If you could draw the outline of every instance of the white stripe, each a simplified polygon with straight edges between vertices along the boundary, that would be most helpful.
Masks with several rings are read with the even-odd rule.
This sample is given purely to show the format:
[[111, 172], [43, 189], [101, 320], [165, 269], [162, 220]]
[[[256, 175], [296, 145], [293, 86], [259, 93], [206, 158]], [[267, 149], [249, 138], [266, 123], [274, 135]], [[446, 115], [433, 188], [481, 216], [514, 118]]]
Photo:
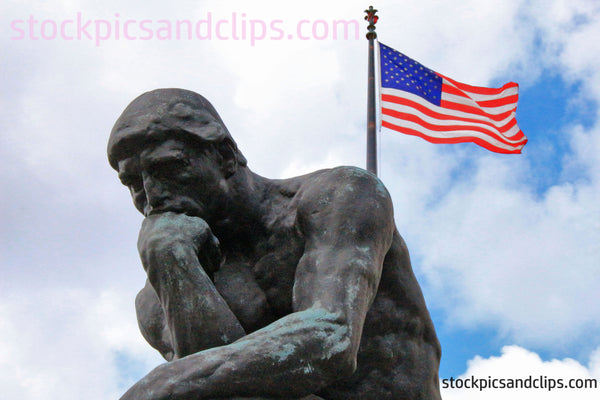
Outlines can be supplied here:
[[382, 94], [390, 95], [406, 99], [419, 104], [435, 112], [452, 117], [473, 119], [488, 122], [498, 127], [505, 126], [515, 116], [511, 115], [500, 121], [496, 121], [482, 115], [444, 108], [433, 104], [419, 96], [412, 93], [396, 89], [386, 88], [382, 88], [381, 91]]
[[475, 93], [458, 87], [452, 83], [445, 79], [443, 79], [443, 83], [454, 87], [459, 91], [463, 92], [476, 101], [484, 101], [493, 100], [499, 98], [517, 95], [519, 90], [518, 86], [513, 86], [505, 89], [501, 92], [497, 94], [485, 94]]
[[[468, 122], [457, 120], [442, 120], [431, 117], [412, 107], [389, 102], [382, 102], [382, 109], [389, 109], [415, 116], [426, 122], [441, 128], [453, 125], [473, 127], [479, 127], [487, 131], [500, 137], [504, 137], [508, 141], [514, 143], [518, 143], [522, 141], [522, 138], [518, 140], [512, 140], [508, 138], [513, 136], [519, 132], [520, 130], [517, 124], [516, 124], [503, 134], [496, 128], [485, 124]], [[388, 115], [387, 118], [397, 118]]]
[[[503, 120], [499, 121], [490, 120], [488, 117], [477, 116], [480, 118], [474, 118], [472, 114], [450, 110], [433, 105], [433, 107], [429, 107], [427, 103], [423, 105], [432, 111], [435, 111], [445, 116], [451, 117], [449, 118], [450, 124], [454, 123], [478, 125], [491, 129], [495, 128], [499, 130], [503, 128], [510, 123], [511, 123], [515, 116], [514, 112]], [[411, 113], [411, 109], [422, 113], [412, 106], [395, 103], [391, 101], [384, 101], [385, 105], [385, 108], [393, 109], [398, 111]], [[445, 121], [445, 119], [441, 119], [431, 116], [427, 116], [433, 120]], [[475, 120], [480, 122], [474, 122], [461, 120], [460, 118], [467, 118], [471, 120]], [[485, 123], [491, 124], [495, 127], [491, 127]]]
[[480, 132], [467, 130], [461, 131], [440, 132], [427, 130], [419, 124], [408, 121], [397, 119], [384, 114], [382, 116], [382, 120], [395, 125], [415, 130], [422, 133], [426, 136], [434, 138], [444, 139], [461, 138], [467, 136], [480, 138], [482, 140], [497, 148], [511, 151], [513, 150], [522, 148], [524, 144], [514, 146], [508, 145], [497, 140]]
[[510, 103], [502, 106], [490, 107], [486, 106], [482, 106], [478, 104], [472, 99], [465, 97], [447, 93], [442, 92], [442, 100], [448, 101], [469, 106], [476, 108], [479, 108], [490, 114], [494, 115], [498, 115], [507, 112], [514, 111], [516, 108], [516, 103]]

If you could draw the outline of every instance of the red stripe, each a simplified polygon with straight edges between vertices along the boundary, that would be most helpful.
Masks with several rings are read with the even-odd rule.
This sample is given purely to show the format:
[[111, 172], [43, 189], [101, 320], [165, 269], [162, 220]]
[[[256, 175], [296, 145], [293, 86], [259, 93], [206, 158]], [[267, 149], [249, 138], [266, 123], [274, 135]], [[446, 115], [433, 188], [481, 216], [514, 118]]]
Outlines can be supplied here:
[[464, 91], [460, 90], [454, 86], [446, 84], [442, 84], [442, 90], [443, 92], [467, 98], [470, 98]]
[[525, 137], [521, 130], [511, 136], [500, 136], [495, 132], [498, 131], [503, 134], [516, 125], [516, 119], [514, 118], [506, 125], [500, 129], [494, 129], [490, 130], [483, 127], [475, 126], [469, 123], [467, 119], [465, 124], [459, 123], [466, 120], [461, 119], [447, 118], [438, 118], [441, 120], [452, 120], [458, 123], [454, 125], [436, 125], [425, 121], [421, 118], [413, 114], [401, 112], [393, 109], [383, 108], [386, 104], [382, 104], [382, 114], [388, 115], [400, 119], [408, 120], [416, 123], [435, 131], [471, 130], [481, 132], [495, 138], [500, 141], [504, 142], [508, 145], [514, 146], [515, 145], [514, 141], [522, 141]]
[[447, 76], [437, 73], [441, 77], [447, 80], [460, 89], [469, 92], [486, 95], [490, 95], [499, 94], [506, 89], [514, 87], [518, 87], [518, 84], [514, 82], [509, 82], [499, 88], [491, 88], [475, 86], [470, 85], [459, 82], [447, 77]]
[[512, 150], [497, 147], [479, 138], [475, 137], [463, 136], [455, 138], [439, 138], [428, 136], [416, 130], [395, 125], [385, 121], [382, 121], [382, 126], [406, 134], [416, 136], [435, 144], [449, 144], [471, 142], [475, 143], [493, 152], [507, 154], [521, 154], [521, 147], [525, 146], [526, 141], [519, 147]]
[[461, 97], [470, 99], [482, 107], [495, 107], [502, 106], [510, 104], [517, 104], [518, 98], [518, 94], [505, 96], [494, 99], [488, 100], [480, 100], [478, 101], [474, 99], [468, 94], [461, 90], [451, 85], [443, 84], [442, 88], [442, 92], [445, 93]]
[[441, 100], [440, 107], [447, 108], [453, 110], [479, 115], [483, 116], [495, 121], [502, 121], [508, 117], [514, 112], [516, 108], [505, 112], [500, 114], [491, 114], [486, 112], [482, 109], [477, 107], [456, 103], [446, 100]]
[[[506, 136], [506, 138], [507, 138], [514, 141], [522, 139], [526, 137], [520, 129], [517, 133], [512, 136]], [[517, 123], [516, 118], [512, 118], [509, 122], [505, 127], [507, 127], [507, 130], [502, 132], [503, 134], [513, 127], [518, 124]]]
[[482, 107], [498, 107], [510, 104], [515, 104], [515, 109], [518, 99], [518, 94], [507, 96], [501, 98], [490, 100], [476, 101], [477, 104]]
[[469, 130], [482, 133], [500, 142], [512, 147], [519, 145], [521, 143], [512, 143], [508, 141], [503, 137], [482, 127], [465, 124], [466, 125], [443, 125], [443, 126], [431, 124], [412, 114], [404, 113], [384, 108], [382, 110], [382, 114], [391, 116], [400, 119], [418, 124], [429, 130], [439, 132], [447, 132]]
[[481, 107], [495, 107], [508, 105], [512, 105], [515, 110], [518, 100], [518, 94], [501, 97], [495, 99], [487, 100], [481, 100], [477, 101], [470, 97], [470, 95], [459, 90], [452, 86], [447, 84], [442, 84], [442, 92], [451, 94], [458, 95], [457, 93], [461, 93], [460, 96], [471, 100], [477, 104]]
[[[412, 107], [433, 118], [443, 120], [457, 120], [475, 123], [481, 123], [498, 129], [504, 133], [507, 129], [503, 130], [507, 125], [501, 127], [497, 127], [491, 122], [468, 118], [451, 116], [446, 114], [439, 113], [421, 104], [412, 101], [405, 98], [386, 94], [382, 94], [382, 102], [388, 102]], [[508, 112], [500, 115], [505, 118], [493, 118], [493, 120], [501, 120], [506, 118], [512, 113]], [[482, 115], [488, 117], [485, 113], [479, 113], [471, 112], [471, 109], [466, 111], [474, 114]], [[459, 109], [459, 111], [465, 111], [464, 109]], [[456, 104], [455, 102], [450, 104]], [[449, 106], [444, 108], [450, 108]]]

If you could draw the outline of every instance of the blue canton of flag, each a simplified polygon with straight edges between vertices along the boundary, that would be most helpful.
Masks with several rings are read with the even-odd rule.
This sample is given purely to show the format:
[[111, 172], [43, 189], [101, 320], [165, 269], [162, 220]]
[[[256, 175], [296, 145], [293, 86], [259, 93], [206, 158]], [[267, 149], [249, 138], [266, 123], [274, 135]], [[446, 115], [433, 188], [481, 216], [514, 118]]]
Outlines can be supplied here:
[[441, 101], [442, 83], [442, 78], [433, 71], [398, 51], [380, 43], [381, 73], [381, 85], [384, 87], [406, 91], [412, 93], [421, 97], [433, 104], [439, 106]]

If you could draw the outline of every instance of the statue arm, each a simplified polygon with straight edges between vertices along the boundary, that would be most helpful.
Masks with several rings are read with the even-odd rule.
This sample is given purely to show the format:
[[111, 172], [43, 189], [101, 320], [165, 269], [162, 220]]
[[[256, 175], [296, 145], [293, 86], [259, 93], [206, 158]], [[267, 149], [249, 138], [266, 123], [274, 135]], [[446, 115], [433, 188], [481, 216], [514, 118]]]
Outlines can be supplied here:
[[[246, 334], [241, 325], [211, 281], [209, 274], [217, 268], [220, 262], [220, 255], [218, 251], [218, 242], [211, 232], [206, 222], [199, 218], [170, 212], [147, 217], [143, 223], [138, 242], [141, 259], [148, 276], [149, 287], [144, 288], [136, 300], [137, 311], [140, 324], [159, 317], [156, 312], [158, 305], [163, 313], [162, 320], [169, 332], [167, 336], [173, 354], [168, 356], [177, 359], [202, 350], [230, 343]], [[165, 332], [155, 332], [163, 337]], [[159, 349], [164, 356], [164, 349]]]
[[165, 360], [170, 361], [174, 358], [173, 343], [170, 331], [168, 327], [163, 309], [158, 296], [148, 280], [146, 280], [146, 284], [137, 295], [135, 301], [135, 305], [139, 329], [146, 341], [162, 355]]
[[[306, 236], [306, 250], [298, 265], [294, 290], [294, 312], [264, 328], [227, 345], [202, 351], [158, 367], [135, 385], [123, 396], [122, 400], [143, 399], [207, 399], [261, 396], [265, 398], [299, 398], [316, 392], [340, 378], [351, 375], [356, 367], [356, 358], [366, 314], [376, 293], [384, 257], [390, 245], [394, 227], [390, 199], [367, 198], [368, 205], [359, 203], [344, 195], [324, 206], [317, 193], [307, 193], [309, 199], [299, 212], [299, 223]], [[355, 189], [365, 189], [358, 185]]]

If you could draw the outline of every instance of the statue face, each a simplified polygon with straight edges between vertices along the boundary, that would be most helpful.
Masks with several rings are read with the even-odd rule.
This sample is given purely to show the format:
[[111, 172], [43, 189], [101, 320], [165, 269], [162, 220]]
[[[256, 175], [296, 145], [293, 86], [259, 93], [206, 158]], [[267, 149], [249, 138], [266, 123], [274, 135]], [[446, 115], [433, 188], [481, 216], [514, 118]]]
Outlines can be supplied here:
[[129, 188], [136, 208], [146, 216], [167, 211], [182, 213], [207, 219], [215, 213], [224, 193], [224, 178], [221, 168], [221, 158], [213, 145], [192, 143], [178, 139], [169, 139], [164, 141], [150, 142], [140, 148], [139, 152], [119, 161], [118, 166], [119, 177], [122, 183]]

